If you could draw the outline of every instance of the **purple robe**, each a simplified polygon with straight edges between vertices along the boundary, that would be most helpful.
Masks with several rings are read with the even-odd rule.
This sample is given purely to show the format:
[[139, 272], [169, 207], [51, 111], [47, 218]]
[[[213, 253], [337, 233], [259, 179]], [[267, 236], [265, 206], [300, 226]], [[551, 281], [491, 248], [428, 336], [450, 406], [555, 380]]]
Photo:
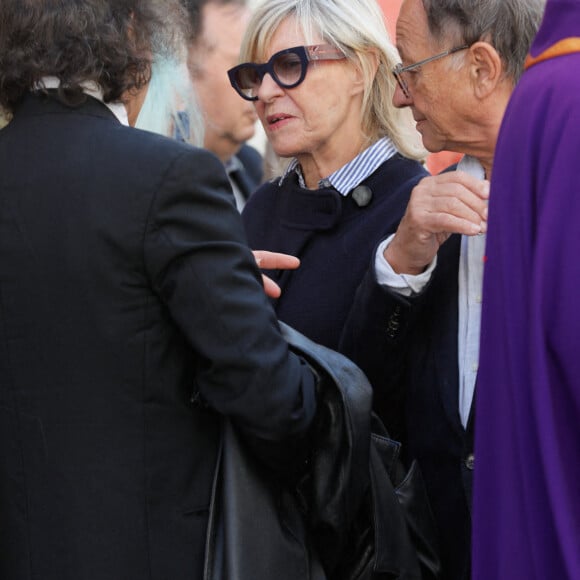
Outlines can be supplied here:
[[[477, 385], [476, 458], [474, 493], [473, 580], [580, 580], [580, 51], [534, 64], [524, 74], [511, 99], [500, 132], [492, 178], [484, 283], [480, 366]], [[580, 0], [548, 0], [544, 21], [532, 47], [531, 56], [536, 57], [563, 38], [580, 37]]]

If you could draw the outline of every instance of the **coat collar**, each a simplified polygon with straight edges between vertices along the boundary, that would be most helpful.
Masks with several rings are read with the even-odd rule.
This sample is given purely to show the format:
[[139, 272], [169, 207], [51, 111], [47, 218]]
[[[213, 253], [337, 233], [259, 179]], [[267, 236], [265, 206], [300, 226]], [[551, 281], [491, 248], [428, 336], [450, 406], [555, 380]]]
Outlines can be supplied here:
[[76, 106], [68, 106], [58, 99], [56, 90], [52, 89], [30, 92], [15, 110], [14, 115], [26, 114], [27, 115], [38, 115], [76, 112], [79, 114], [100, 117], [112, 120], [116, 122], [121, 123], [117, 116], [101, 101], [93, 97], [87, 95], [85, 99]]

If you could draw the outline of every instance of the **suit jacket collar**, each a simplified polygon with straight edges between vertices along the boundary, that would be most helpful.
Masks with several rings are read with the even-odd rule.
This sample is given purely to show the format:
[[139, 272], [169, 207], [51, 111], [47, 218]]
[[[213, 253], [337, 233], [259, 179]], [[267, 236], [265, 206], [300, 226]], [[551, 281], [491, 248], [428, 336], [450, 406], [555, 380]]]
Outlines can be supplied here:
[[230, 179], [234, 181], [245, 200], [247, 200], [256, 188], [258, 184], [254, 184], [247, 174], [247, 172], [241, 160], [237, 156], [233, 156], [226, 164], [226, 170]]
[[105, 118], [120, 123], [119, 119], [115, 115], [104, 103], [93, 97], [87, 95], [85, 100], [84, 100], [76, 106], [68, 106], [58, 99], [56, 90], [50, 89], [46, 91], [32, 92], [25, 96], [23, 100], [14, 112], [14, 116], [27, 115], [35, 115], [58, 114], [75, 112], [79, 114]]

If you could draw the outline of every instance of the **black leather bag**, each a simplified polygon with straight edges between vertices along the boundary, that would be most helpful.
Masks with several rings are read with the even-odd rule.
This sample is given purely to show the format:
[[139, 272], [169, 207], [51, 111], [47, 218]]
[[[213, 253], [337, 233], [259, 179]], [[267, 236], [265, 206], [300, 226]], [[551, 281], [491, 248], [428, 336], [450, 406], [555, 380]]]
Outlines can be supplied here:
[[230, 421], [224, 419], [221, 455], [216, 473], [206, 548], [206, 556], [204, 580], [327, 580], [309, 540], [299, 500], [290, 492], [269, 476], [246, 448]]
[[429, 505], [416, 464], [407, 473], [398, 459], [399, 444], [391, 440], [381, 423], [371, 412], [372, 390], [361, 370], [344, 356], [316, 344], [286, 325], [280, 325], [291, 350], [308, 362], [318, 375], [318, 410], [311, 432], [311, 451], [306, 472], [297, 484], [289, 487], [273, 478], [246, 448], [243, 440], [229, 421], [224, 419], [222, 445], [215, 477], [206, 548], [205, 580], [429, 580], [439, 578], [439, 563]]

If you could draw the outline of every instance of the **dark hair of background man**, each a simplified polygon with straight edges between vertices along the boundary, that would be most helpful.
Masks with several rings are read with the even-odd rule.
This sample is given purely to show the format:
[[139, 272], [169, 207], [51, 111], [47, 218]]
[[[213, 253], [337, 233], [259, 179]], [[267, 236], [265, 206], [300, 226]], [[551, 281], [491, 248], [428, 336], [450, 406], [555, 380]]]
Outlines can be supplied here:
[[247, 0], [181, 0], [189, 15], [191, 40], [197, 40], [201, 34], [202, 28], [202, 24], [201, 13], [204, 5], [211, 3], [221, 5], [238, 5], [243, 6], [247, 5]]

